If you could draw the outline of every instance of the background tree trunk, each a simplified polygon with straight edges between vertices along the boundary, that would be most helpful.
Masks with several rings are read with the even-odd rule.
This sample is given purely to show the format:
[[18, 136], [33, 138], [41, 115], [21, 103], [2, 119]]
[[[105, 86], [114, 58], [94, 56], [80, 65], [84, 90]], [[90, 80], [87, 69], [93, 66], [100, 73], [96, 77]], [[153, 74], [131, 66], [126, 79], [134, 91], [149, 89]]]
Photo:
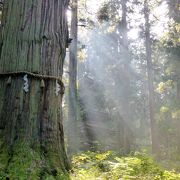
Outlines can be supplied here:
[[72, 43], [70, 44], [69, 53], [70, 53], [69, 60], [69, 92], [68, 96], [69, 100], [68, 119], [68, 129], [69, 129], [68, 133], [69, 139], [68, 146], [69, 148], [68, 149], [70, 153], [75, 153], [77, 150], [78, 146], [77, 131], [78, 131], [77, 126], [77, 35], [78, 27], [77, 29], [78, 21], [77, 13], [78, 1], [76, 0], [72, 0], [71, 13], [71, 28], [70, 35], [72, 39]]
[[[180, 109], [180, 71], [179, 69], [180, 65], [179, 56], [179, 52], [180, 46], [178, 42], [177, 41], [176, 46], [172, 47], [171, 48], [171, 54], [173, 58], [171, 59], [175, 61], [171, 63], [175, 63], [175, 67], [174, 71], [176, 76], [177, 77], [175, 81], [176, 81], [176, 98], [178, 109]], [[169, 14], [169, 18], [171, 18], [173, 19], [175, 24], [179, 26], [180, 26], [180, 12], [179, 8], [180, 0], [166, 0], [168, 4]], [[177, 143], [177, 152], [180, 153], [180, 140], [179, 142], [180, 136], [179, 128], [180, 126], [180, 118], [179, 116], [177, 122], [176, 126], [177, 130], [177, 134], [176, 134], [178, 142]], [[173, 35], [174, 37], [179, 36], [179, 31], [178, 33], [175, 27], [171, 27], [173, 28]]]
[[[130, 99], [130, 93], [131, 95], [130, 88], [130, 70], [129, 68], [130, 64], [129, 45], [127, 33], [128, 33], [127, 16], [127, 6], [128, 0], [121, 0], [120, 3], [121, 3], [122, 11], [122, 18], [119, 25], [119, 30], [120, 34], [119, 37], [122, 60], [123, 68], [124, 69], [123, 78], [121, 76], [121, 79], [123, 79], [121, 86], [123, 95], [122, 99], [120, 100], [122, 105], [122, 117], [124, 118], [120, 118], [120, 122], [121, 121], [123, 120], [127, 126], [130, 124], [131, 120]], [[128, 132], [124, 133], [123, 132], [122, 143], [123, 147], [122, 148], [125, 154], [131, 153], [130, 152], [130, 144], [128, 144]], [[125, 127], [124, 126], [123, 131], [125, 131]], [[128, 126], [127, 128], [128, 128], [131, 130]]]
[[[0, 153], [0, 173], [13, 179], [18, 179], [18, 175], [25, 179], [29, 179], [30, 175], [33, 179], [44, 178], [47, 176], [57, 176], [60, 172], [68, 170], [68, 164], [65, 152], [62, 121], [62, 109], [61, 107], [62, 93], [56, 94], [57, 86], [57, 82], [51, 79], [49, 80], [45, 79], [43, 87], [41, 79], [30, 77], [29, 74], [24, 82], [23, 78], [24, 74], [15, 74], [9, 84], [6, 83], [9, 77], [0, 76]], [[26, 71], [38, 74], [55, 76], [61, 78], [63, 71], [63, 63], [65, 56], [68, 33], [67, 23], [65, 14], [68, 0], [51, 0], [51, 2], [47, 0], [8, 0], [5, 4], [5, 17], [2, 41], [3, 43], [1, 52], [0, 67], [0, 73], [14, 72], [21, 71]], [[23, 88], [26, 80], [28, 83], [27, 93]]]
[[149, 115], [151, 128], [151, 132], [152, 148], [152, 153], [157, 153], [159, 148], [158, 147], [157, 129], [156, 124], [154, 108], [155, 108], [154, 90], [153, 83], [153, 73], [152, 56], [151, 40], [150, 37], [150, 27], [149, 16], [149, 12], [148, 1], [146, 0], [144, 2], [144, 8], [145, 26], [145, 39], [146, 53], [147, 65], [148, 83], [148, 89], [149, 107]]

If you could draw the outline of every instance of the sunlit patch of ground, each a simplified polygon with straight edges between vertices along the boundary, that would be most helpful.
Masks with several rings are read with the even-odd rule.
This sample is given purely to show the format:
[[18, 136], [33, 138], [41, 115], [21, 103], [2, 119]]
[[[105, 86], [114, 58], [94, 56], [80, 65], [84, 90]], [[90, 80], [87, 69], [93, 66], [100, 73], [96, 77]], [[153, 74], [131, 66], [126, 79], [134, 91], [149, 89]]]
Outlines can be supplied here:
[[71, 179], [74, 180], [130, 180], [132, 179], [137, 180], [180, 180], [180, 174], [179, 174], [174, 171], [167, 171], [163, 170], [159, 167], [156, 164], [152, 159], [152, 158], [144, 154], [136, 153], [132, 156], [124, 157], [120, 157], [109, 151], [110, 152], [100, 153], [88, 152], [77, 155], [72, 158], [72, 162], [73, 168], [71, 175]]

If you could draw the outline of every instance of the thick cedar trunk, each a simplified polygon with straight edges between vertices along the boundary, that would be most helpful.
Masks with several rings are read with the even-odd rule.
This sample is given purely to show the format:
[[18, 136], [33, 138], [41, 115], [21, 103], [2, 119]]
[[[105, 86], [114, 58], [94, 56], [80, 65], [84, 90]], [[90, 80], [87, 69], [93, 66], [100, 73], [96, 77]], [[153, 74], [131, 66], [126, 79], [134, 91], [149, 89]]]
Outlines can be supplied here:
[[[6, 173], [13, 179], [18, 178], [18, 174], [21, 172], [22, 179], [28, 179], [34, 171], [34, 179], [42, 178], [48, 174], [56, 177], [58, 170], [65, 171], [69, 168], [64, 147], [64, 142], [62, 122], [61, 104], [62, 96], [59, 92], [58, 96], [55, 92], [57, 84], [55, 80], [45, 80], [45, 86], [41, 89], [41, 79], [35, 79], [27, 75], [29, 87], [28, 92], [25, 92], [23, 88], [25, 82], [22, 75], [17, 75], [12, 78], [11, 84], [7, 85], [7, 81], [8, 77], [5, 78], [0, 75], [0, 161], [0, 172]], [[68, 2], [68, 0], [18, 0], [7, 0], [5, 4], [5, 11], [6, 17], [3, 21], [3, 27], [4, 25], [2, 40], [3, 43], [1, 52], [0, 67], [0, 73], [23, 71], [33, 72], [39, 74], [61, 77], [63, 72], [63, 62], [65, 55], [68, 33], [65, 12]], [[37, 154], [36, 158], [27, 159], [32, 153]], [[27, 148], [27, 152], [22, 152]], [[13, 171], [13, 167], [18, 169]]]
[[159, 147], [158, 149], [159, 143], [158, 145], [157, 130], [155, 118], [155, 109], [154, 111], [155, 105], [154, 93], [153, 80], [153, 73], [152, 56], [151, 42], [150, 35], [150, 31], [149, 14], [149, 9], [147, 0], [145, 0], [144, 4], [144, 8], [145, 26], [145, 41], [146, 51], [147, 67], [148, 81], [149, 105], [149, 113], [151, 128], [151, 132], [152, 148], [152, 152], [154, 153], [158, 153]]
[[78, 147], [77, 132], [77, 78], [76, 80], [77, 76], [77, 30], [78, 32], [77, 23], [78, 25], [77, 13], [78, 1], [76, 0], [72, 0], [71, 15], [71, 30], [70, 35], [72, 39], [72, 43], [70, 45], [69, 52], [70, 50], [69, 63], [69, 95], [68, 93], [69, 103], [68, 122], [68, 129], [69, 129], [68, 133], [69, 139], [68, 143], [69, 151], [70, 153], [74, 153], [76, 152]]

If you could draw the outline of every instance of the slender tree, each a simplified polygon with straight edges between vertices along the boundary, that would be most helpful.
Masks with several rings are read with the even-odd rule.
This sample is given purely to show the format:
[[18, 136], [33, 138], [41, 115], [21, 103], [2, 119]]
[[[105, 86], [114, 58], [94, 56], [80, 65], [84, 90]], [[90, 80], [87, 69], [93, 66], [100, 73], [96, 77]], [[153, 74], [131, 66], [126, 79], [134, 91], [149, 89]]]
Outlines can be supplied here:
[[173, 59], [176, 64], [176, 69], [174, 69], [177, 78], [176, 82], [177, 86], [177, 98], [179, 102], [180, 100], [180, 81], [179, 62], [179, 52], [180, 46], [177, 39], [178, 39], [179, 34], [179, 30], [178, 29], [180, 26], [180, 12], [179, 7], [180, 1], [178, 0], [166, 0], [168, 4], [169, 12], [169, 17], [173, 19], [174, 20], [173, 31], [174, 32], [170, 32], [171, 40], [176, 42], [169, 42], [170, 44], [170, 51], [172, 55], [174, 55]]
[[68, 170], [68, 164], [64, 147], [64, 142], [62, 120], [61, 105], [63, 90], [63, 84], [61, 80], [63, 72], [63, 63], [65, 56], [68, 34], [67, 20], [65, 14], [68, 4], [68, 0], [51, 0], [51, 2], [47, 0], [10, 0], [5, 1], [4, 8], [2, 42], [0, 64], [0, 174], [11, 179], [18, 179], [19, 175], [23, 179], [36, 179], [40, 178], [43, 179], [47, 176], [57, 176], [59, 172]]
[[69, 133], [68, 131], [69, 139], [69, 152], [72, 153], [76, 152], [77, 150], [77, 142], [78, 144], [77, 135], [77, 44], [78, 20], [78, 9], [77, 11], [78, 4], [78, 0], [72, 0], [71, 5], [71, 26], [70, 35], [72, 39], [72, 42], [69, 49], [69, 92], [68, 97], [69, 95], [69, 107], [68, 118], [69, 124], [68, 122]]
[[[180, 109], [180, 69], [180, 62], [179, 58], [180, 54], [180, 44], [178, 39], [180, 31], [179, 29], [180, 27], [180, 9], [179, 11], [180, 0], [166, 0], [168, 4], [169, 12], [169, 18], [170, 18], [174, 21], [172, 25], [171, 24], [171, 28], [169, 31], [169, 38], [168, 47], [167, 46], [170, 57], [170, 61], [173, 65], [174, 64], [173, 72], [174, 76], [175, 76], [174, 81], [176, 84], [176, 94], [177, 108]], [[178, 142], [177, 143], [177, 148], [178, 154], [180, 151], [180, 141], [179, 143], [180, 134], [179, 130], [180, 124], [180, 117], [178, 117], [178, 120], [176, 126], [177, 130], [177, 134], [176, 134]]]
[[[127, 6], [128, 0], [120, 0], [122, 10], [121, 19], [121, 20], [119, 24], [119, 33], [120, 31], [119, 38], [119, 43], [121, 51], [120, 57], [122, 58], [123, 66], [124, 69], [123, 78], [122, 90], [123, 96], [122, 101], [122, 105], [123, 115], [122, 113], [123, 121], [128, 125], [130, 122], [130, 111], [131, 113], [130, 106], [130, 68], [129, 70], [130, 62], [129, 48], [128, 35], [127, 36], [128, 31], [127, 14], [128, 13]], [[125, 153], [129, 153], [130, 151], [130, 145], [127, 140], [129, 135], [128, 134], [129, 131], [127, 131], [123, 129], [124, 133], [120, 137], [124, 138], [123, 139], [122, 142], [123, 142], [123, 146]]]
[[148, 3], [148, 1], [146, 0], [144, 2], [144, 9], [145, 27], [145, 40], [146, 54], [147, 66], [148, 84], [148, 90], [149, 108], [149, 115], [151, 127], [151, 133], [152, 147], [152, 151], [153, 153], [157, 153], [158, 151], [158, 145], [157, 130], [155, 116], [155, 102], [154, 95], [153, 78], [153, 73], [152, 56], [152, 51], [150, 33], [150, 22], [149, 17], [150, 11]]

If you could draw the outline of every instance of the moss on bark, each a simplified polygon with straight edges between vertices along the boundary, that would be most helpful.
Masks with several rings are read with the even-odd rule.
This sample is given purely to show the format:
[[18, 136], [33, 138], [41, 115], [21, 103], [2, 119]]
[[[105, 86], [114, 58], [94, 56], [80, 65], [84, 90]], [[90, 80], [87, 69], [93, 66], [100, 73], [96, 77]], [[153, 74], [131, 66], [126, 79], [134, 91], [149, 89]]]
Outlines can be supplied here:
[[51, 162], [50, 163], [51, 159], [47, 158], [47, 156], [41, 152], [41, 150], [40, 145], [35, 145], [35, 146], [26, 142], [18, 141], [10, 148], [6, 145], [3, 146], [3, 149], [1, 146], [0, 157], [0, 179], [16, 179], [25, 180], [30, 179], [34, 180], [41, 179], [55, 179], [60, 180], [65, 179], [63, 180], [69, 179], [68, 173], [67, 172], [63, 172], [61, 167], [57, 166], [56, 168]]

